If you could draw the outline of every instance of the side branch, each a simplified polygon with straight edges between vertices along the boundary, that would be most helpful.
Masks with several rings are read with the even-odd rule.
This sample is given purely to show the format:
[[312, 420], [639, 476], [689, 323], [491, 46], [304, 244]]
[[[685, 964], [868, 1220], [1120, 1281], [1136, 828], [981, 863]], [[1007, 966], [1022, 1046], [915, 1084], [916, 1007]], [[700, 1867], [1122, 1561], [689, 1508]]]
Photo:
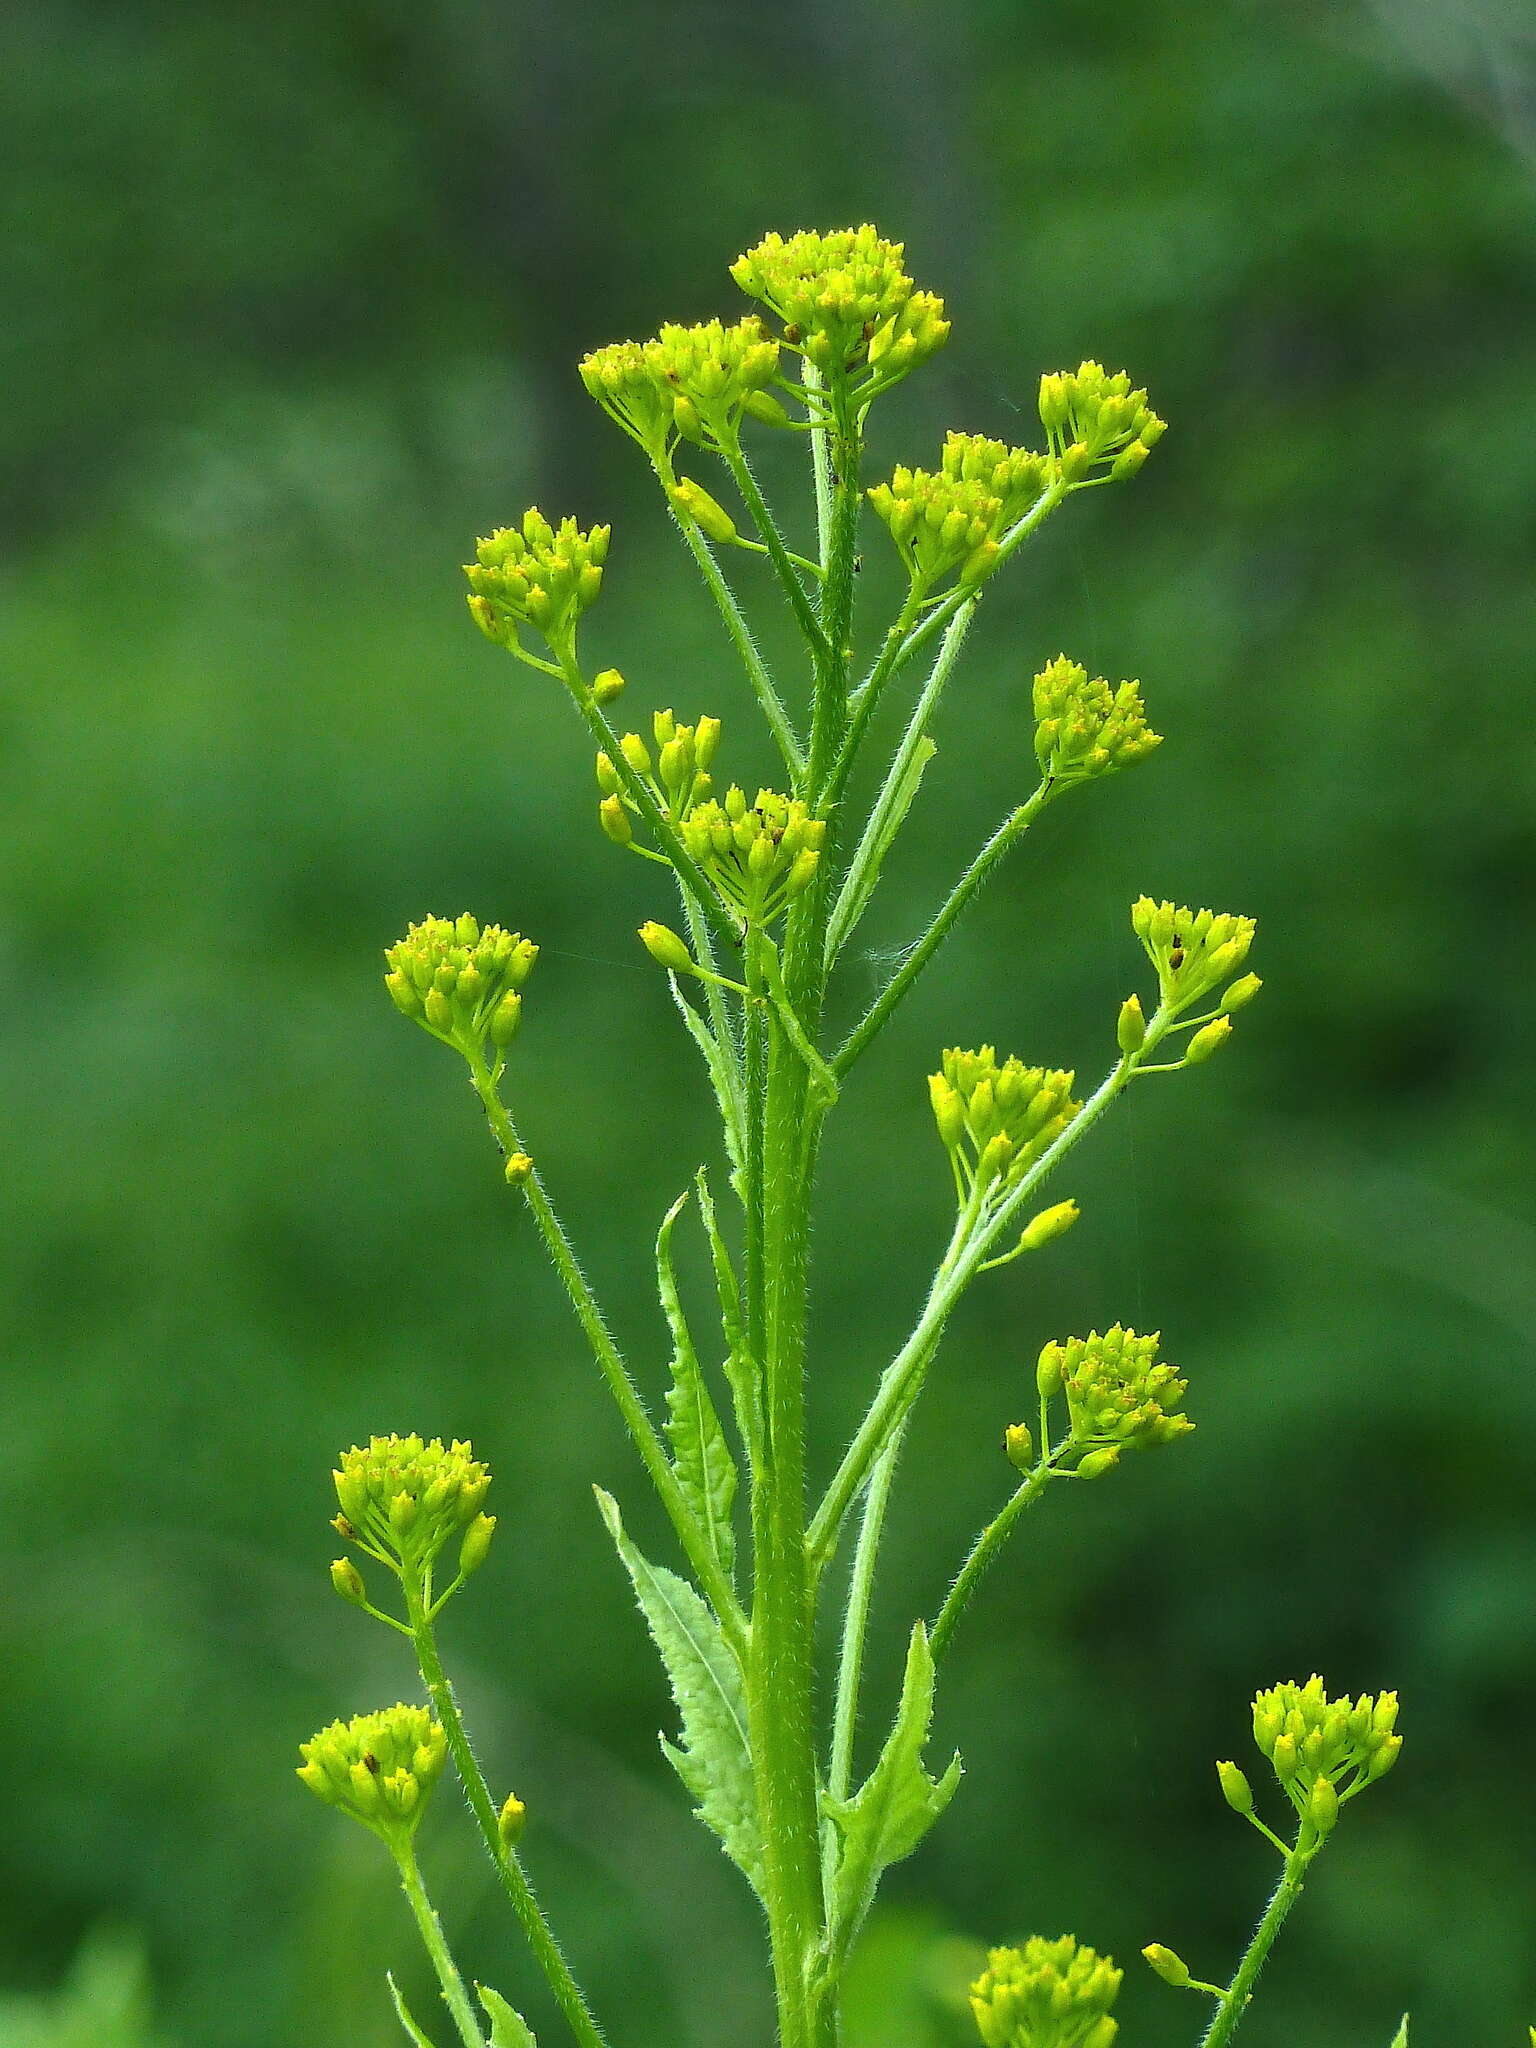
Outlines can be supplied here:
[[[745, 1656], [747, 1629], [739, 1602], [683, 1496], [663, 1446], [560, 1221], [535, 1169], [520, 1184], [552, 1261], [568, 1295], [599, 1368], [676, 1531], [677, 1536], [738, 1657]], [[472, 1079], [496, 1139], [508, 1158], [523, 1152], [522, 1142], [496, 1088], [496, 1079], [480, 1057], [470, 1060]]]

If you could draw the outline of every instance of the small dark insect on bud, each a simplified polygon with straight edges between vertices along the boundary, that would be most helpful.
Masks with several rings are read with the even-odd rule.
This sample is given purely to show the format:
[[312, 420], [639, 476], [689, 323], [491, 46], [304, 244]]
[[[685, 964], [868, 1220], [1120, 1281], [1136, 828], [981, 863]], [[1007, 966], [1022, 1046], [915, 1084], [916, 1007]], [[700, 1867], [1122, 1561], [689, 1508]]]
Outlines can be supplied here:
[[378, 1775], [381, 1767], [375, 1754], [369, 1750], [363, 1753], [362, 1761], [371, 1775]]
[[1185, 956], [1183, 948], [1176, 936], [1174, 943], [1169, 955], [1169, 969], [1176, 972], [1183, 966]]
[[332, 1520], [332, 1525], [345, 1540], [353, 1540], [356, 1535], [355, 1527], [349, 1519], [343, 1514], [339, 1514]]
[[802, 332], [798, 323], [787, 323], [784, 332], [784, 339], [792, 345], [798, 344], [802, 337]]

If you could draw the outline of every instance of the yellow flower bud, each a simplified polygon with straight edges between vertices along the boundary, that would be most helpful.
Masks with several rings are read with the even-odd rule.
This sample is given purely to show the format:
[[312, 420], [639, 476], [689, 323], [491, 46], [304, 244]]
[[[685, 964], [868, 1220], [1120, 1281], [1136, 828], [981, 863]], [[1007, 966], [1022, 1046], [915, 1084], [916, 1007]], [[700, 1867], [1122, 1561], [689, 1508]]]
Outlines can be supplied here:
[[1122, 1005], [1117, 1022], [1117, 1041], [1122, 1054], [1129, 1056], [1139, 1051], [1145, 1040], [1146, 1032], [1145, 1016], [1139, 997], [1133, 992]]
[[633, 830], [627, 809], [618, 795], [608, 795], [602, 800], [598, 808], [601, 827], [605, 835], [614, 843], [622, 847], [630, 845], [633, 839]]
[[509, 1794], [500, 1811], [498, 1822], [498, 1833], [504, 1849], [510, 1850], [516, 1846], [525, 1831], [527, 1810], [523, 1801], [515, 1794]]
[[1036, 1374], [1037, 1390], [1042, 1399], [1049, 1400], [1059, 1393], [1062, 1384], [1063, 1348], [1052, 1340], [1042, 1348], [1037, 1361]]
[[1174, 1988], [1187, 1988], [1191, 1981], [1189, 1969], [1180, 1957], [1168, 1947], [1159, 1943], [1153, 1943], [1143, 1947], [1142, 1954], [1155, 1973], [1165, 1982]]
[[1221, 1761], [1216, 1766], [1221, 1790], [1227, 1803], [1236, 1814], [1247, 1816], [1253, 1812], [1254, 1802], [1251, 1786], [1245, 1775], [1233, 1761]]
[[1233, 1027], [1228, 1016], [1221, 1015], [1195, 1033], [1190, 1040], [1184, 1058], [1189, 1065], [1202, 1063], [1222, 1047], [1231, 1036]]
[[694, 964], [683, 941], [673, 930], [653, 920], [648, 921], [639, 928], [639, 937], [647, 950], [655, 960], [670, 972], [677, 973], [692, 972]]
[[1017, 1423], [1009, 1426], [1005, 1432], [1005, 1453], [1010, 1463], [1021, 1473], [1032, 1470], [1034, 1464], [1032, 1432], [1024, 1423]]
[[532, 1173], [534, 1163], [530, 1155], [524, 1152], [515, 1152], [507, 1158], [505, 1166], [505, 1177], [509, 1185], [518, 1186], [526, 1182]]
[[1339, 1808], [1338, 1795], [1331, 1781], [1325, 1776], [1319, 1776], [1313, 1784], [1305, 1815], [1319, 1835], [1327, 1836], [1337, 1823]]
[[1246, 1006], [1255, 997], [1262, 987], [1262, 979], [1255, 974], [1249, 973], [1231, 985], [1221, 999], [1220, 1008], [1226, 1014]]
[[488, 1553], [496, 1524], [497, 1517], [481, 1512], [466, 1530], [460, 1547], [459, 1562], [459, 1575], [467, 1577], [482, 1565]]
[[669, 491], [668, 495], [679, 514], [695, 523], [709, 539], [722, 544], [735, 540], [737, 530], [733, 521], [723, 507], [701, 486], [691, 479], [681, 478]]
[[366, 1588], [361, 1574], [356, 1565], [349, 1559], [337, 1559], [330, 1565], [330, 1575], [333, 1586], [340, 1597], [356, 1606], [363, 1607], [367, 1602]]
[[598, 673], [592, 681], [592, 694], [595, 702], [600, 706], [609, 704], [621, 695], [625, 687], [625, 678], [617, 668], [608, 668]]
[[1070, 1229], [1079, 1219], [1080, 1211], [1075, 1201], [1069, 1199], [1039, 1212], [1023, 1230], [1020, 1241], [1022, 1248], [1027, 1251], [1033, 1251], [1041, 1248]]
[[1079, 1478], [1095, 1479], [1108, 1473], [1118, 1464], [1120, 1457], [1119, 1446], [1107, 1446], [1091, 1452], [1084, 1457], [1076, 1468]]

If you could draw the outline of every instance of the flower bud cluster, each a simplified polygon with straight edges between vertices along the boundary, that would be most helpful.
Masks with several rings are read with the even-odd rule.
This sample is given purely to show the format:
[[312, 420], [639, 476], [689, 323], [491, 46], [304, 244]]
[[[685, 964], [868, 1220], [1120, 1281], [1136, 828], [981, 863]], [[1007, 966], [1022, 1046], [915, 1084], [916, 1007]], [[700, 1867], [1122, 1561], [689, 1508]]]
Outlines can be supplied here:
[[1315, 1673], [1304, 1686], [1289, 1681], [1259, 1693], [1253, 1702], [1253, 1731], [1256, 1745], [1274, 1769], [1278, 1782], [1304, 1818], [1310, 1820], [1319, 1833], [1327, 1833], [1336, 1819], [1338, 1804], [1386, 1774], [1396, 1761], [1403, 1741], [1395, 1732], [1399, 1701], [1395, 1692], [1329, 1701], [1321, 1678]]
[[824, 821], [812, 817], [803, 802], [761, 788], [750, 806], [741, 787], [732, 784], [721, 803], [710, 798], [693, 806], [678, 822], [684, 848], [713, 881], [725, 903], [752, 925], [765, 926], [809, 883], [819, 863], [826, 830]]
[[1063, 785], [1107, 774], [1139, 761], [1161, 744], [1161, 736], [1148, 728], [1138, 682], [1126, 680], [1113, 689], [1103, 677], [1090, 679], [1085, 668], [1061, 654], [1036, 676], [1033, 687], [1033, 708], [1036, 721], [1036, 754], [1043, 776]]
[[[1237, 970], [1246, 958], [1256, 932], [1255, 921], [1246, 916], [1191, 909], [1165, 901], [1160, 903], [1142, 896], [1131, 906], [1132, 927], [1158, 972], [1162, 1004], [1173, 1014], [1186, 1009]], [[1256, 983], [1240, 995], [1236, 986], [1228, 994], [1239, 997], [1232, 1008], [1256, 991]]]
[[525, 514], [521, 528], [503, 528], [476, 542], [477, 561], [464, 567], [470, 585], [469, 608], [477, 624], [492, 642], [515, 649], [520, 628], [529, 627], [541, 635], [558, 657], [573, 655], [576, 622], [598, 596], [612, 528], [604, 524], [582, 533], [573, 518], [565, 518], [557, 529], [534, 507]]
[[465, 1573], [483, 1561], [496, 1520], [481, 1509], [492, 1478], [486, 1466], [475, 1459], [468, 1441], [427, 1440], [414, 1436], [373, 1436], [366, 1447], [353, 1447], [343, 1453], [333, 1476], [341, 1511], [334, 1524], [342, 1535], [401, 1575], [418, 1580], [455, 1536], [460, 1536], [460, 1570]]
[[971, 2004], [984, 2048], [1111, 2048], [1119, 2025], [1110, 2015], [1124, 1975], [1111, 1960], [1068, 1935], [1053, 1941], [1034, 1935], [1020, 1948], [999, 1948], [989, 1952], [987, 1969], [971, 1988]]
[[929, 1077], [930, 1096], [941, 1140], [951, 1155], [962, 1197], [1014, 1184], [1037, 1161], [1082, 1106], [1072, 1096], [1073, 1072], [1026, 1066], [1015, 1056], [999, 1064], [993, 1046], [983, 1046], [977, 1051], [945, 1050], [940, 1072]]
[[1069, 1414], [1072, 1444], [1082, 1456], [1078, 1468], [1091, 1478], [1111, 1468], [1121, 1451], [1170, 1443], [1195, 1427], [1180, 1411], [1188, 1385], [1172, 1366], [1158, 1361], [1159, 1333], [1142, 1336], [1117, 1324], [1108, 1331], [1046, 1344], [1037, 1363], [1037, 1386], [1043, 1400], [1063, 1391]]
[[873, 486], [867, 493], [871, 507], [887, 528], [915, 586], [922, 591], [955, 572], [962, 586], [981, 582], [998, 560], [997, 532], [1002, 519], [1002, 502], [982, 484], [898, 465], [889, 482]]
[[521, 989], [538, 955], [538, 946], [494, 924], [482, 928], [467, 911], [455, 920], [431, 916], [409, 928], [405, 937], [387, 950], [386, 988], [399, 1011], [469, 1057], [482, 1055], [488, 1042], [499, 1051], [510, 1044], [520, 1023]]
[[299, 1747], [304, 1761], [296, 1773], [322, 1801], [341, 1810], [387, 1840], [407, 1841], [419, 1822], [427, 1797], [443, 1770], [447, 1754], [444, 1732], [425, 1707], [404, 1704], [330, 1725]]
[[1076, 371], [1051, 372], [1040, 379], [1039, 413], [1048, 435], [1058, 474], [1069, 485], [1086, 481], [1097, 467], [1116, 480], [1137, 474], [1166, 425], [1148, 406], [1146, 390], [1133, 389], [1125, 371], [1108, 374], [1098, 362], [1083, 361]]
[[751, 316], [729, 326], [716, 319], [696, 326], [664, 325], [655, 339], [644, 343], [619, 342], [588, 354], [578, 367], [588, 393], [660, 466], [676, 436], [715, 449], [734, 446], [744, 411], [778, 426], [787, 422], [783, 409], [764, 389], [777, 377], [780, 343], [768, 335], [759, 317]]
[[862, 366], [867, 370], [856, 395], [862, 403], [921, 364], [940, 348], [950, 334], [941, 299], [916, 289], [903, 269], [904, 246], [883, 240], [870, 225], [828, 233], [771, 234], [731, 265], [731, 275], [747, 295], [766, 304], [784, 324], [783, 341], [803, 355], [830, 380]]
[[[717, 750], [721, 734], [721, 721], [703, 716], [693, 725], [679, 724], [670, 710], [661, 710], [653, 716], [654, 752], [637, 733], [625, 734], [619, 748], [632, 775], [644, 783], [663, 815], [674, 825], [711, 794], [711, 779], [706, 771]], [[596, 773], [600, 795], [599, 816], [604, 832], [619, 845], [629, 845], [634, 837], [629, 815], [640, 813], [614, 760], [605, 750], [596, 756]]]

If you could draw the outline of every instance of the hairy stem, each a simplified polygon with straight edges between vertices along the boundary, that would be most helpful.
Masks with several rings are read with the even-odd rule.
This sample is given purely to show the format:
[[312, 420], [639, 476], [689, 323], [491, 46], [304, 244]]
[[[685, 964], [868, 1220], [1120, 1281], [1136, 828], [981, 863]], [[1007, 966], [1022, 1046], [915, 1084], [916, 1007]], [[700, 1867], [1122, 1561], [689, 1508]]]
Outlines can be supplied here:
[[[745, 1654], [745, 1627], [740, 1605], [680, 1489], [663, 1446], [560, 1221], [535, 1168], [520, 1186], [603, 1376], [688, 1557], [739, 1659]], [[494, 1135], [508, 1158], [524, 1149], [513, 1121], [497, 1091], [496, 1079], [478, 1054], [469, 1058], [471, 1076]]]
[[1054, 1472], [1052, 1456], [1045, 1456], [1024, 1480], [993, 1521], [980, 1532], [929, 1630], [929, 1647], [937, 1666], [953, 1633], [981, 1581], [1007, 1541], [1020, 1516], [1040, 1496]]
[[[518, 1921], [554, 1997], [581, 2048], [603, 2048], [603, 2036], [561, 1952], [515, 1850], [502, 1843], [497, 1807], [471, 1744], [437, 1649], [434, 1627], [417, 1589], [408, 1578], [405, 1583], [407, 1612], [422, 1678], [444, 1732], [468, 1805]], [[478, 2027], [470, 2038], [480, 2048]]]
[[829, 1797], [839, 1800], [847, 1797], [851, 1784], [865, 1637], [885, 1517], [900, 1451], [901, 1434], [899, 1430], [875, 1466], [868, 1485], [852, 1569], [840, 1649], [832, 1745], [828, 1776]]
[[1301, 1893], [1308, 1868], [1322, 1846], [1323, 1839], [1303, 1821], [1276, 1890], [1229, 1987], [1222, 1996], [1218, 2009], [1202, 2039], [1199, 2048], [1227, 2048], [1245, 2014], [1256, 1980], [1284, 1922]]
[[696, 525], [673, 508], [674, 519], [713, 597], [790, 775], [798, 781], [804, 769], [804, 753], [772, 676], [752, 636], [749, 625], [707, 541]]
[[390, 1843], [405, 1894], [437, 1976], [443, 1996], [465, 2048], [484, 2048], [484, 2039], [463, 1980], [452, 1957], [438, 1919], [426, 1893], [412, 1843], [409, 1839], [391, 1839]]
[[992, 873], [1052, 797], [1052, 785], [1044, 782], [1026, 802], [1008, 815], [972, 861], [925, 932], [915, 942], [864, 1017], [830, 1062], [834, 1074], [841, 1078], [880, 1033], [948, 935]]

